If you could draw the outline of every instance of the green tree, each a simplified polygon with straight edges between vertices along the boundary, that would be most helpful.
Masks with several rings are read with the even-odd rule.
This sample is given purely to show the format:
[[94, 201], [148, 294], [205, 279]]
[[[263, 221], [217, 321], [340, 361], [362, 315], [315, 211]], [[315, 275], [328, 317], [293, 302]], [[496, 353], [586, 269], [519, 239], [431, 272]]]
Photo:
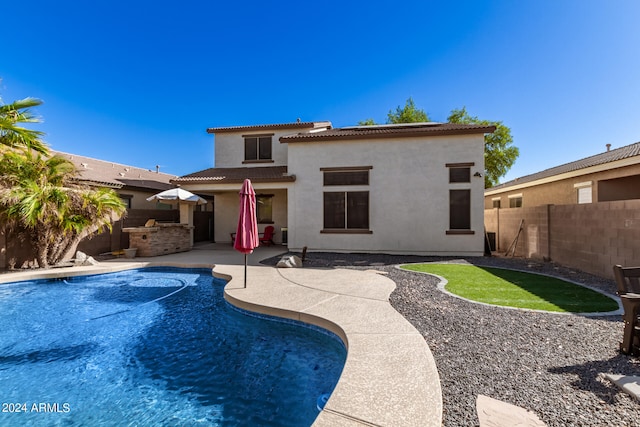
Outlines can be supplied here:
[[500, 121], [481, 120], [468, 114], [465, 107], [452, 110], [447, 120], [450, 123], [467, 124], [477, 124], [485, 126], [495, 126], [496, 130], [493, 133], [485, 135], [485, 148], [484, 152], [485, 168], [485, 188], [490, 188], [498, 184], [500, 178], [504, 176], [514, 164], [519, 154], [519, 150], [516, 146], [512, 145], [513, 141], [510, 128], [506, 126]]
[[92, 236], [106, 228], [110, 229], [112, 222], [121, 216], [125, 211], [125, 207], [121, 199], [113, 190], [104, 188], [92, 188], [78, 183], [76, 179], [78, 174], [74, 164], [59, 156], [46, 157], [29, 149], [4, 149], [0, 158], [0, 220], [30, 242], [35, 251], [38, 265], [43, 268], [57, 264], [67, 257], [82, 239]]
[[[411, 97], [406, 100], [405, 107], [397, 106], [395, 110], [389, 110], [387, 117], [387, 124], [412, 123], [426, 122], [430, 121], [428, 115], [424, 110], [416, 108], [415, 103]], [[373, 118], [369, 118], [358, 122], [358, 126], [368, 126], [377, 125]]]
[[429, 118], [427, 114], [424, 110], [416, 108], [413, 100], [410, 96], [407, 100], [404, 107], [397, 106], [395, 111], [390, 110], [387, 115], [387, 124], [407, 123], [430, 122]]
[[358, 123], [359, 126], [370, 126], [378, 124], [373, 120], [375, 119], [371, 118], [368, 118], [368, 119], [360, 121]]
[[[484, 180], [486, 189], [498, 184], [500, 178], [506, 174], [515, 162], [519, 154], [519, 149], [512, 145], [513, 141], [510, 128], [506, 126], [500, 121], [481, 120], [468, 114], [466, 107], [452, 110], [447, 120], [449, 123], [468, 124], [476, 124], [486, 126], [495, 126], [496, 130], [491, 134], [485, 134], [485, 149], [484, 153], [485, 167]], [[428, 122], [430, 117], [421, 109], [417, 109], [411, 96], [406, 102], [404, 107], [399, 106], [394, 110], [389, 110], [387, 123], [405, 123]], [[372, 125], [376, 124], [372, 118], [359, 122], [360, 126]]]
[[48, 149], [45, 143], [40, 139], [44, 134], [40, 131], [32, 130], [22, 126], [23, 124], [36, 123], [41, 121], [33, 115], [30, 109], [42, 104], [42, 101], [32, 98], [24, 98], [26, 99], [16, 101], [10, 104], [0, 104], [0, 146], [15, 148], [19, 148], [23, 147], [44, 154], [48, 154]]

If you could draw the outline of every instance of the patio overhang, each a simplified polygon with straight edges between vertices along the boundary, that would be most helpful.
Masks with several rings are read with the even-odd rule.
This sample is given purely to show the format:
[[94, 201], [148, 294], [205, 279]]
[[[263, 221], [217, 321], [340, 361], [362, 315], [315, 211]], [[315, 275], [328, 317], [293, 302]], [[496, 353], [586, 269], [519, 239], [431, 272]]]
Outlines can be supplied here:
[[286, 166], [273, 166], [269, 167], [251, 167], [229, 168], [212, 168], [191, 174], [171, 180], [172, 183], [177, 185], [190, 184], [242, 184], [245, 179], [250, 179], [252, 183], [289, 183], [295, 181], [295, 176], [288, 174]]
[[269, 167], [251, 167], [229, 168], [212, 168], [181, 177], [175, 179], [170, 182], [188, 190], [203, 193], [213, 194], [233, 191], [237, 192], [245, 179], [250, 179], [253, 185], [256, 190], [275, 189], [286, 189], [290, 188], [297, 178], [293, 175], [288, 174], [286, 166], [273, 166]]

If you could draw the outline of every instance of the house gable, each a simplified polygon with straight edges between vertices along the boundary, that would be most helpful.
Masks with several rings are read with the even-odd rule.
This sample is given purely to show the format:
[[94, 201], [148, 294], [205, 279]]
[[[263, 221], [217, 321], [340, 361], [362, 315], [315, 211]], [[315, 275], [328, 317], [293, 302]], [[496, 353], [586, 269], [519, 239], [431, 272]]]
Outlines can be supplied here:
[[207, 129], [208, 133], [215, 135], [214, 151], [216, 168], [228, 168], [272, 166], [287, 166], [287, 147], [277, 143], [279, 139], [288, 134], [302, 131], [323, 130], [331, 128], [331, 123], [326, 121], [320, 122], [298, 122], [290, 123], [224, 127], [216, 127]]

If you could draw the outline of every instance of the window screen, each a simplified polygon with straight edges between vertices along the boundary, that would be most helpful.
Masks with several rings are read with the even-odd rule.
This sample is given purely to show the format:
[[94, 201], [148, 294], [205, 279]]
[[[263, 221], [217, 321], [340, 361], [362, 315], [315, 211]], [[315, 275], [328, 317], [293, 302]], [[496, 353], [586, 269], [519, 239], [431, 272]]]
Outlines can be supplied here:
[[578, 202], [579, 204], [583, 204], [592, 203], [592, 188], [590, 187], [580, 187], [582, 188], [578, 188]]
[[466, 183], [470, 182], [470, 167], [449, 167], [449, 183]]
[[245, 137], [244, 141], [245, 147], [245, 161], [266, 160], [272, 160], [272, 136], [264, 136], [260, 137], [256, 136], [257, 137]]
[[470, 199], [470, 190], [450, 190], [450, 229], [454, 230], [459, 229], [470, 230], [470, 210], [471, 206]]
[[362, 171], [324, 171], [324, 186], [349, 185], [369, 185], [369, 170], [364, 170]]

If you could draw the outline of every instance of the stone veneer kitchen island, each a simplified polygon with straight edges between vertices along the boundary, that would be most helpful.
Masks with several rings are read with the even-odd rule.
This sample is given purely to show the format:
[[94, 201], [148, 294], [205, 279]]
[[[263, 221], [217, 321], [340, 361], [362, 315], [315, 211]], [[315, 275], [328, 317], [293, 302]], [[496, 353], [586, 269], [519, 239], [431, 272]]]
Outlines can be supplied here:
[[137, 248], [137, 256], [145, 257], [156, 256], [188, 251], [192, 249], [191, 240], [191, 234], [194, 227], [187, 224], [175, 223], [156, 223], [150, 227], [127, 227], [121, 231], [129, 233], [129, 248]]

